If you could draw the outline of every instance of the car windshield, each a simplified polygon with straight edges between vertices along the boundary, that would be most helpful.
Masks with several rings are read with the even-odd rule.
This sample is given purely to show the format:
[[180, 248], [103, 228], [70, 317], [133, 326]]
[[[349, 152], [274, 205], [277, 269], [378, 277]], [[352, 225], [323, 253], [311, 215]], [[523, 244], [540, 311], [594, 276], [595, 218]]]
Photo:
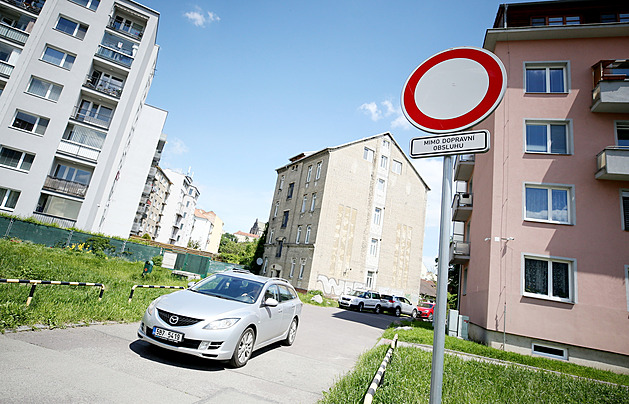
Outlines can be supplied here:
[[364, 297], [362, 296], [366, 293], [363, 291], [354, 291], [349, 295], [351, 296]]
[[250, 304], [254, 303], [258, 298], [263, 286], [263, 283], [245, 279], [227, 274], [222, 273], [212, 275], [204, 280], [191, 287], [193, 291], [204, 294], [226, 299], [238, 301]]
[[418, 306], [422, 307], [427, 308], [431, 308], [435, 305], [432, 303], [422, 303]]

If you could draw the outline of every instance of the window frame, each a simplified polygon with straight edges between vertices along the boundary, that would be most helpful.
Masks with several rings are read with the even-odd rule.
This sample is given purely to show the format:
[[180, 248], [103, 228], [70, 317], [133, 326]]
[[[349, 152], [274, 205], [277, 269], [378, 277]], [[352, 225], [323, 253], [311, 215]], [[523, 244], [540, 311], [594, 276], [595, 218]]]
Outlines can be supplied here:
[[[526, 94], [568, 94], [570, 91], [570, 65], [569, 61], [525, 61], [523, 64], [523, 82], [524, 84], [523, 89]], [[528, 70], [540, 70], [544, 69], [545, 73], [544, 75], [545, 81], [545, 91], [529, 91], [528, 88], [529, 80], [527, 80], [527, 74]], [[550, 73], [551, 69], [562, 69], [563, 91], [552, 91], [551, 77]]]
[[295, 185], [295, 183], [293, 182], [289, 184], [287, 192], [287, 198], [285, 199], [289, 200], [292, 199], [294, 191]]
[[629, 231], [629, 189], [620, 189], [620, 198], [621, 228], [624, 231]]
[[[0, 161], [0, 167], [6, 168], [26, 173], [30, 171], [35, 158], [35, 154], [24, 152], [26, 151], [18, 150], [0, 144], [0, 158], [3, 150], [8, 150], [15, 153], [20, 153], [20, 158], [18, 159], [18, 163], [15, 167], [8, 165], [4, 164]], [[32, 156], [28, 169], [22, 168], [26, 156]]]
[[310, 212], [314, 212], [316, 205], [317, 194], [316, 192], [312, 194], [311, 204], [310, 208]]
[[[571, 118], [567, 120], [557, 119], [534, 119], [526, 118], [524, 121], [523, 137], [524, 143], [524, 153], [529, 154], [558, 155], [572, 155], [574, 150], [573, 145], [573, 127]], [[538, 151], [528, 150], [529, 146], [528, 139], [528, 130], [529, 126], [546, 126], [546, 151]], [[552, 152], [552, 136], [551, 127], [554, 126], [565, 126], [565, 152]]]
[[373, 222], [374, 225], [379, 226], [381, 225], [382, 217], [382, 208], [378, 207], [375, 207], [374, 209]]
[[300, 269], [298, 279], [303, 279], [303, 277], [305, 270], [306, 262], [307, 262], [305, 258], [301, 258], [300, 261]]
[[[73, 19], [67, 17], [61, 14], [57, 17], [57, 24], [52, 28], [55, 30], [62, 33], [78, 39], [83, 40], [87, 32], [89, 26]], [[76, 25], [72, 33], [71, 33], [59, 28], [59, 24], [62, 19], [68, 22]], [[81, 26], [82, 27], [86, 28], [82, 31], [80, 30]], [[83, 36], [77, 35], [82, 32]]]
[[[574, 258], [538, 255], [539, 254], [522, 253], [521, 264], [521, 295], [524, 297], [572, 304], [577, 304], [577, 260]], [[547, 262], [547, 294], [544, 294], [526, 291], [526, 259]], [[560, 263], [568, 265], [568, 298], [554, 296], [553, 288], [552, 263]]]
[[289, 278], [291, 278], [292, 279], [294, 275], [294, 272], [296, 264], [296, 260], [297, 259], [293, 258], [291, 260], [291, 265], [289, 274]]
[[[17, 110], [10, 125], [10, 128], [39, 136], [44, 136], [45, 133], [50, 123], [50, 119], [42, 116], [32, 114], [22, 110]], [[30, 130], [16, 126], [15, 125], [16, 120], [17, 120], [20, 113], [29, 117], [36, 118], [35, 122], [32, 130]], [[40, 126], [42, 119], [46, 121], [46, 125], [43, 126], [43, 130], [40, 134], [37, 130]]]
[[[50, 45], [46, 44], [40, 60], [44, 62], [64, 69], [70, 71], [73, 65], [76, 60], [76, 55], [72, 54], [61, 49]], [[61, 60], [61, 63], [59, 64], [45, 58], [48, 49], [58, 52], [62, 53], [64, 55]], [[73, 59], [67, 67], [67, 62], [68, 56], [72, 57]]]
[[295, 240], [295, 244], [300, 244], [300, 242], [302, 231], [302, 227], [300, 224], [297, 228], [296, 238]]
[[311, 180], [313, 166], [312, 164], [308, 166], [306, 179], [306, 183], [309, 183]]
[[100, 3], [100, 0], [84, 0], [86, 1], [78, 0], [69, 0], [72, 2], [78, 5], [93, 11], [96, 11]]
[[[574, 185], [566, 184], [534, 183], [530, 182], [525, 182], [523, 185], [523, 195], [522, 199], [523, 215], [523, 220], [529, 222], [535, 222], [555, 224], [566, 225], [576, 225], [575, 202], [575, 189]], [[527, 216], [527, 189], [547, 189], [547, 218], [545, 219], [530, 217]], [[559, 191], [566, 191], [567, 195], [566, 200], [567, 204], [567, 221], [553, 220], [551, 216], [553, 202], [552, 197], [552, 190]]]
[[379, 240], [376, 238], [371, 238], [371, 240], [369, 250], [369, 255], [373, 257], [377, 257], [378, 256], [379, 244]]
[[304, 239], [304, 244], [308, 244], [310, 243], [311, 231], [311, 225], [307, 225], [306, 230], [305, 236]]
[[[616, 147], [629, 148], [629, 121], [621, 120], [617, 120], [615, 121], [614, 122], [614, 129], [615, 143]], [[627, 131], [627, 140], [626, 138], [627, 145], [620, 145], [619, 142], [619, 130], [623, 131], [623, 132]]]
[[373, 159], [375, 155], [375, 151], [370, 148], [366, 147], [364, 147], [363, 154], [363, 159], [370, 162], [373, 162]]
[[403, 163], [400, 161], [393, 159], [392, 160], [392, 172], [396, 174], [400, 174], [401, 176], [402, 171]]
[[307, 194], [303, 196], [302, 203], [300, 213], [305, 213], [306, 209], [307, 201]]
[[381, 155], [379, 167], [384, 170], [388, 169], [389, 164], [388, 163], [388, 156], [382, 155]]
[[[35, 76], [31, 76], [27, 86], [26, 92], [27, 94], [53, 102], [57, 102], [59, 100], [63, 87], [62, 85], [46, 80], [40, 78]], [[38, 81], [40, 83], [39, 85], [43, 87], [47, 85], [46, 92], [44, 95], [33, 92], [32, 88], [34, 81]], [[53, 98], [55, 87], [59, 89], [57, 93], [57, 98]]]
[[[19, 198], [21, 195], [21, 191], [10, 188], [0, 187], [0, 190], [5, 191], [0, 200], [0, 210], [2, 210], [10, 212], [14, 211], [14, 210], [17, 205]], [[7, 206], [8, 201], [9, 203], [10, 198], [14, 193], [18, 193], [14, 200], [15, 204], [11, 207]]]
[[320, 179], [321, 175], [322, 165], [322, 161], [320, 161], [319, 163], [318, 161], [316, 168], [315, 181]]
[[289, 220], [289, 214], [290, 210], [285, 210], [284, 212], [283, 210], [283, 215], [282, 219], [281, 228], [286, 228]]

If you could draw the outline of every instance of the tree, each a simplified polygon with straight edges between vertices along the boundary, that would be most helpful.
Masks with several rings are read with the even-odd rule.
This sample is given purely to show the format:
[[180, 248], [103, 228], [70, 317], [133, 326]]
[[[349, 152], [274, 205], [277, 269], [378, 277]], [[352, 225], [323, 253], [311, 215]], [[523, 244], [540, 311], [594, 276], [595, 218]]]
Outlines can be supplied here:
[[219, 247], [219, 259], [226, 262], [242, 265], [246, 267], [251, 267], [254, 259], [254, 255], [258, 244], [258, 240], [247, 242], [237, 242], [237, 238], [232, 234], [224, 233], [221, 238], [221, 241]]

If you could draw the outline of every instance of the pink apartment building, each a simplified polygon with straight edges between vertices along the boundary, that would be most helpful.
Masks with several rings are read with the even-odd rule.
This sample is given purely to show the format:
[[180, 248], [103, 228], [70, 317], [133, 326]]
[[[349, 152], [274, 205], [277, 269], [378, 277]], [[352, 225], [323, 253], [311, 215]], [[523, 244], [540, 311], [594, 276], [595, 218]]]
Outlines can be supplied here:
[[504, 63], [508, 77], [508, 87], [502, 103], [488, 119], [475, 128], [491, 131], [491, 151], [473, 156], [457, 156], [454, 177], [457, 183], [453, 206], [454, 233], [451, 248], [451, 263], [460, 266], [460, 313], [469, 316], [469, 337], [492, 346], [525, 354], [541, 355], [622, 372], [629, 372], [629, 62], [629, 2], [573, 0], [509, 4], [500, 5], [493, 27], [486, 32], [484, 48], [495, 53]]

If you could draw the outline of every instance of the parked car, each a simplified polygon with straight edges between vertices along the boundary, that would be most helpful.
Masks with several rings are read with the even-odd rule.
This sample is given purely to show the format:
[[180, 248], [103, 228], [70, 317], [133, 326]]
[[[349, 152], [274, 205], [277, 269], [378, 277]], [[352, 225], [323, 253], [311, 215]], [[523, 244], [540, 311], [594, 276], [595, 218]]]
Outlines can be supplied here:
[[376, 314], [380, 313], [383, 306], [379, 292], [354, 290], [350, 293], [341, 295], [338, 300], [339, 307], [347, 309], [355, 309], [361, 312], [366, 309], [373, 310]]
[[419, 304], [418, 303], [417, 309], [418, 317], [421, 318], [425, 318], [429, 320], [430, 321], [432, 321], [434, 316], [434, 309], [435, 303], [429, 302], [424, 302]]
[[417, 308], [409, 300], [404, 297], [392, 295], [381, 295], [381, 299], [386, 302], [386, 306], [383, 306], [383, 309], [392, 314], [399, 317], [402, 313], [410, 316], [415, 319], [417, 315]]
[[293, 287], [285, 280], [260, 276], [241, 270], [233, 270], [214, 274], [195, 284], [191, 283], [189, 288], [159, 297], [148, 306], [138, 330], [138, 337], [154, 345], [171, 350], [214, 360], [228, 360], [233, 367], [241, 367], [247, 363], [253, 351], [279, 341], [287, 345], [293, 344], [301, 317], [302, 304]]

